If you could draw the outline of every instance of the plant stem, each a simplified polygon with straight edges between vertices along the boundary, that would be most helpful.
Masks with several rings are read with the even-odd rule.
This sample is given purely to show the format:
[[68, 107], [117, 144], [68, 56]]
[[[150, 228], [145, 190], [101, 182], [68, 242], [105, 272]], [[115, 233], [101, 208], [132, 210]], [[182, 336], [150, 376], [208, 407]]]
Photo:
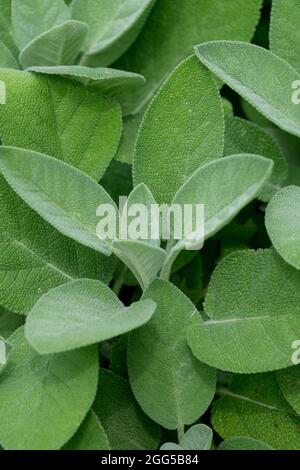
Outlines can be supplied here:
[[178, 424], [177, 430], [178, 440], [179, 446], [182, 442], [184, 437], [185, 428], [184, 424], [180, 424], [182, 423]]
[[125, 275], [126, 271], [127, 271], [127, 267], [124, 267], [119, 276], [115, 281], [112, 289], [114, 293], [115, 293], [118, 297], [120, 293], [122, 288]]

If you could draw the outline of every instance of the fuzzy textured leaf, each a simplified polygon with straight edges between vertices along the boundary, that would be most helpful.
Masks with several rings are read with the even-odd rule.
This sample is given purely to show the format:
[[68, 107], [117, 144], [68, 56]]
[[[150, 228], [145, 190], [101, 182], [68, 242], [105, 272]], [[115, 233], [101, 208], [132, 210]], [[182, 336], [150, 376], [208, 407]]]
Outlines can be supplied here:
[[86, 450], [109, 450], [110, 448], [107, 436], [102, 425], [94, 412], [90, 411], [85, 419], [81, 425], [79, 429], [69, 442], [64, 446], [64, 450], [75, 450], [79, 451]]
[[295, 450], [299, 448], [300, 444], [300, 435], [299, 430], [300, 418], [296, 416], [292, 409], [285, 400], [279, 388], [276, 380], [273, 374], [254, 374], [246, 376], [235, 376], [229, 390], [220, 390], [222, 397], [214, 403], [212, 418], [212, 423], [215, 431], [225, 439], [238, 435], [244, 435], [263, 442], [275, 449], [282, 450]]
[[1, 286], [0, 295], [0, 304], [18, 313], [27, 314], [39, 298], [50, 289], [67, 282], [80, 278], [89, 278], [98, 279], [106, 283], [110, 281], [116, 261], [111, 257], [105, 256], [81, 245], [62, 235], [48, 224], [36, 213], [27, 206], [15, 193], [1, 175], [0, 182], [0, 281]]
[[68, 66], [53, 66], [49, 67], [45, 66], [37, 67], [29, 67], [28, 71], [49, 75], [55, 75], [62, 76], [73, 81], [77, 81], [92, 89], [108, 95], [117, 97], [123, 90], [143, 85], [145, 83], [145, 79], [141, 75], [114, 69], [101, 67], [93, 68], [77, 65], [72, 65]]
[[49, 30], [37, 37], [26, 46], [21, 52], [19, 58], [20, 64], [25, 68], [33, 66], [47, 66], [70, 65], [74, 63], [81, 50], [84, 40], [88, 30], [88, 26], [84, 23], [76, 21], [68, 21]]
[[156, 449], [160, 440], [160, 428], [144, 414], [137, 404], [132, 393], [129, 383], [124, 379], [105, 369], [100, 369], [98, 390], [93, 407], [95, 412], [99, 418], [107, 434], [112, 450], [147, 450]]
[[171, 75], [151, 103], [142, 122], [137, 139], [134, 158], [133, 177], [135, 185], [142, 182], [147, 185], [158, 203], [170, 203], [174, 195], [190, 175], [201, 165], [222, 156], [223, 151], [224, 125], [222, 103], [216, 86], [209, 72], [200, 64], [195, 57], [191, 57], [179, 65]]
[[68, 9], [63, 0], [12, 0], [12, 19], [15, 39], [20, 49], [22, 49], [30, 42], [38, 36], [48, 30], [70, 19], [70, 14]]
[[300, 115], [298, 107], [292, 101], [292, 86], [293, 82], [300, 79], [300, 75], [285, 61], [271, 52], [258, 46], [247, 43], [228, 41], [212, 41], [195, 47], [196, 54], [202, 63], [207, 67], [229, 86], [243, 97], [263, 115], [283, 130], [300, 137]]
[[53, 450], [58, 449], [68, 441], [76, 431], [92, 404], [96, 391], [98, 376], [98, 361], [97, 348], [93, 347], [59, 355], [39, 356], [28, 344], [24, 336], [23, 328], [19, 328], [9, 339], [12, 348], [8, 363], [0, 376], [0, 442], [6, 450]]
[[197, 312], [195, 306], [174, 286], [166, 281], [156, 280], [150, 286], [143, 295], [142, 299], [153, 299], [157, 306], [156, 311], [149, 323], [135, 332], [130, 333], [128, 345], [128, 367], [130, 384], [137, 400], [144, 411], [156, 422], [168, 429], [175, 429], [186, 424], [191, 424], [203, 414], [211, 402], [215, 389], [216, 378], [215, 371], [194, 359], [186, 343], [185, 337], [187, 327], [191, 319]]
[[53, 354], [79, 348], [104, 341], [119, 336], [143, 325], [151, 318], [155, 310], [155, 302], [148, 300], [134, 303], [129, 307], [125, 307], [111, 290], [106, 285], [95, 280], [83, 280], [74, 281], [49, 291], [37, 302], [27, 317], [25, 330], [26, 338], [34, 349], [40, 354]]
[[300, 399], [299, 395], [300, 379], [300, 365], [287, 369], [281, 370], [276, 373], [276, 377], [280, 387], [282, 393], [287, 401], [298, 415], [300, 416]]
[[219, 445], [218, 450], [242, 450], [246, 451], [257, 450], [272, 450], [272, 448], [263, 442], [246, 436], [236, 436], [225, 440]]
[[10, 185], [25, 202], [48, 222], [63, 234], [87, 246], [107, 255], [111, 255], [111, 250], [108, 244], [98, 238], [96, 230], [98, 220], [96, 210], [100, 204], [114, 204], [111, 198], [102, 187], [85, 174], [71, 166], [54, 158], [31, 151], [9, 147], [0, 147], [0, 170]]
[[61, 78], [44, 76], [31, 73], [4, 69], [0, 69], [0, 79], [6, 83], [6, 94], [8, 98], [5, 106], [0, 106], [0, 132], [3, 145], [25, 148], [47, 154], [62, 160], [80, 169], [98, 181], [104, 173], [106, 169], [116, 152], [121, 134], [121, 118], [119, 105], [115, 102], [105, 98], [96, 92], [92, 92], [84, 88], [80, 84], [72, 83]]
[[285, 261], [297, 269], [300, 269], [300, 188], [295, 186], [289, 186], [278, 192], [270, 202], [266, 210], [266, 227], [270, 238], [276, 250]]
[[298, 48], [300, 44], [300, 3], [296, 0], [272, 0], [272, 8], [270, 32], [270, 50], [287, 61], [300, 73], [300, 60], [298, 52]]
[[117, 68], [142, 74], [147, 80], [146, 86], [142, 89], [129, 93], [124, 98], [128, 114], [134, 114], [142, 111], [155, 93], [171, 72], [179, 63], [193, 53], [193, 45], [206, 41], [222, 39], [247, 41], [251, 38], [259, 18], [259, 11], [262, 4], [261, 0], [236, 0], [232, 2], [225, 2], [218, 0], [158, 0], [155, 5], [142, 31], [137, 40], [124, 56], [115, 64]]
[[92, 65], [90, 66], [108, 65], [120, 57], [135, 40], [143, 25], [155, 1], [156, 0], [114, 0], [113, 2], [110, 0], [73, 0], [71, 6], [72, 18], [77, 20], [86, 22], [89, 26], [89, 31], [85, 45], [85, 55], [82, 59], [82, 63]]
[[300, 324], [300, 292], [299, 288], [300, 276], [299, 272], [285, 263], [273, 250], [246, 250], [232, 253], [219, 264], [214, 272], [209, 285], [204, 307], [205, 312], [209, 319], [204, 321], [199, 317], [189, 329], [188, 342], [193, 352], [198, 359], [214, 367], [224, 370], [239, 373], [248, 373], [265, 372], [292, 366], [293, 342], [299, 338]]
[[273, 138], [263, 129], [257, 125], [249, 121], [236, 117], [227, 116], [225, 120], [225, 135], [224, 156], [243, 153], [250, 153], [264, 156], [273, 160], [274, 166], [272, 174], [269, 180], [257, 196], [264, 201], [269, 201], [274, 194], [279, 190], [282, 184], [286, 180], [288, 173], [288, 167], [287, 162], [280, 148]]

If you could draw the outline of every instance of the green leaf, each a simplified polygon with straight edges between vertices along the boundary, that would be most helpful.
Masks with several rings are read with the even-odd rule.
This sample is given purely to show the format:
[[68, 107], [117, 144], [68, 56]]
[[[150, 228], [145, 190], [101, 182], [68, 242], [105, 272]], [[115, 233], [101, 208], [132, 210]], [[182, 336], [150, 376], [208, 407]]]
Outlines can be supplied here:
[[300, 44], [300, 3], [296, 0], [272, 0], [272, 8], [270, 32], [270, 50], [287, 61], [300, 73], [300, 60], [298, 52], [298, 47]]
[[299, 431], [300, 419], [294, 414], [292, 409], [284, 399], [273, 374], [259, 374], [253, 375], [235, 376], [229, 390], [223, 388], [219, 391], [222, 396], [213, 406], [212, 421], [213, 426], [216, 432], [225, 439], [233, 437], [237, 435], [244, 435], [263, 442], [275, 449], [284, 450], [294, 450], [299, 449], [300, 443], [300, 436]]
[[143, 182], [147, 185], [158, 203], [170, 203], [175, 193], [192, 173], [201, 165], [222, 156], [224, 127], [222, 103], [216, 86], [209, 72], [200, 64], [195, 57], [191, 57], [179, 65], [167, 80], [150, 105], [141, 124], [136, 144], [133, 168], [133, 176], [135, 184]]
[[27, 317], [25, 332], [27, 340], [39, 354], [49, 354], [62, 352], [105, 341], [128, 332], [143, 325], [149, 321], [155, 310], [155, 303], [150, 300], [133, 303], [130, 307], [124, 307], [115, 294], [106, 285], [95, 280], [82, 279], [74, 281], [51, 290], [42, 297], [35, 305]]
[[25, 148], [47, 154], [62, 160], [80, 169], [98, 181], [104, 173], [106, 169], [116, 152], [121, 133], [121, 116], [118, 104], [84, 88], [80, 85], [58, 78], [5, 69], [0, 69], [0, 80], [5, 81], [7, 100], [5, 106], [0, 106], [0, 131], [3, 145]]
[[131, 387], [139, 404], [148, 416], [167, 429], [181, 428], [185, 424], [191, 424], [199, 418], [206, 410], [214, 395], [216, 379], [215, 371], [194, 359], [186, 343], [185, 337], [187, 327], [191, 319], [197, 312], [195, 306], [174, 286], [166, 281], [155, 280], [143, 295], [143, 299], [152, 299], [157, 305], [156, 311], [149, 323], [135, 332], [130, 333], [128, 345], [128, 368]]
[[[214, 235], [234, 218], [239, 212], [244, 207], [257, 195], [270, 176], [273, 168], [273, 161], [256, 155], [241, 154], [243, 155], [235, 155], [213, 161], [199, 168], [186, 182], [180, 189], [174, 198], [173, 204], [178, 204], [182, 206], [186, 204], [204, 204], [204, 240]], [[168, 278], [172, 264], [182, 249], [189, 247], [197, 246], [202, 240], [197, 238], [193, 241], [189, 241], [187, 238], [175, 243], [172, 239], [173, 247], [169, 253], [162, 271], [162, 278]], [[193, 211], [193, 228], [196, 224], [195, 217], [195, 211]]]
[[64, 446], [64, 450], [86, 450], [109, 450], [110, 448], [108, 439], [104, 429], [96, 415], [93, 411], [90, 411], [85, 419], [81, 425], [79, 429], [69, 442]]
[[[18, 69], [20, 68], [18, 62], [14, 57], [9, 49], [0, 41], [0, 61], [1, 67]], [[0, 20], [1, 22], [1, 18], [0, 16]]]
[[223, 2], [219, 0], [158, 0], [155, 5], [139, 37], [128, 51], [115, 65], [118, 68], [142, 74], [147, 80], [146, 86], [139, 90], [128, 94], [124, 97], [128, 114], [135, 114], [142, 111], [160, 86], [175, 67], [192, 53], [194, 45], [205, 41], [221, 39], [243, 40], [248, 42], [251, 38], [260, 15], [261, 0], [236, 0], [232, 2]]
[[263, 451], [266, 450], [272, 450], [272, 447], [261, 441], [251, 438], [247, 436], [236, 436], [225, 440], [219, 445], [218, 450], [242, 450], [246, 451], [257, 450]]
[[276, 377], [280, 387], [282, 393], [287, 401], [298, 415], [300, 415], [300, 398], [299, 394], [300, 380], [300, 366], [296, 366], [283, 370], [281, 370], [276, 373]]
[[199, 424], [190, 428], [184, 435], [182, 440], [181, 445], [174, 443], [166, 443], [159, 449], [164, 451], [175, 450], [209, 450], [211, 446], [212, 442], [213, 434], [212, 430], [207, 426], [203, 424]]
[[141, 411], [134, 398], [128, 382], [122, 378], [109, 371], [104, 369], [100, 369], [98, 390], [93, 407], [101, 422], [107, 434], [112, 450], [147, 450], [156, 449], [160, 441], [160, 428], [154, 423]]
[[211, 446], [213, 437], [213, 433], [211, 429], [207, 426], [203, 424], [199, 424], [192, 427], [185, 433], [182, 441], [182, 445], [185, 450], [209, 450]]
[[0, 183], [0, 303], [9, 309], [22, 314], [28, 313], [39, 298], [51, 288], [78, 278], [95, 278], [107, 283], [111, 280], [115, 264], [114, 258], [105, 256], [81, 245], [63, 236], [48, 224], [24, 203], [9, 186], [1, 175]]
[[300, 273], [288, 265], [272, 250], [246, 251], [235, 252], [224, 259], [217, 267], [211, 279], [205, 301], [204, 310], [209, 319], [205, 322], [199, 317], [189, 329], [188, 342], [193, 352], [198, 359], [214, 367], [224, 370], [239, 373], [252, 373], [269, 371], [288, 367], [292, 365], [293, 345], [294, 341], [299, 339], [300, 317], [300, 292], [299, 288], [300, 278]]
[[137, 240], [115, 240], [112, 246], [113, 252], [132, 272], [138, 281], [143, 290], [153, 281], [163, 265], [166, 258], [166, 252], [162, 249], [145, 242]]
[[274, 194], [279, 190], [283, 182], [286, 180], [288, 172], [288, 166], [284, 156], [278, 145], [270, 135], [264, 130], [255, 124], [237, 117], [227, 116], [225, 122], [226, 125], [224, 153], [225, 156], [234, 154], [245, 153], [250, 153], [264, 156], [274, 161], [274, 168], [271, 177], [259, 194], [259, 198], [265, 201], [269, 201]]
[[297, 269], [300, 269], [300, 221], [299, 217], [300, 209], [300, 188], [295, 186], [289, 186], [278, 192], [270, 202], [266, 210], [266, 217], [265, 221], [268, 234], [276, 250], [285, 261]]
[[0, 28], [1, 32], [0, 47], [1, 52], [0, 56], [1, 60], [1, 67], [9, 65], [5, 63], [5, 58], [10, 59], [11, 63], [16, 65], [15, 69], [18, 68], [17, 62], [18, 54], [18, 49], [16, 45], [12, 28], [12, 23], [11, 6], [12, 0], [0, 0]]
[[3, 307], [0, 307], [0, 336], [5, 339], [9, 337], [16, 329], [23, 325], [24, 321], [23, 317], [19, 315], [14, 313]]
[[88, 30], [88, 26], [84, 23], [76, 21], [68, 21], [60, 25], [56, 26], [45, 32], [26, 45], [26, 46], [21, 52], [19, 58], [20, 64], [25, 68], [32, 66], [47, 66], [70, 65], [74, 63], [81, 50], [84, 40]]
[[74, 0], [71, 6], [72, 18], [77, 20], [86, 22], [89, 26], [89, 32], [86, 40], [85, 49], [85, 54], [81, 62], [92, 66], [107, 65], [119, 58], [128, 48], [134, 41], [139, 33], [155, 1], [156, 0], [113, 0]]
[[123, 122], [123, 133], [118, 150], [117, 154], [115, 158], [119, 161], [130, 164], [132, 163], [134, 155], [134, 149], [138, 131], [143, 117], [142, 113], [131, 116], [124, 117]]
[[70, 19], [70, 13], [63, 0], [12, 0], [12, 20], [14, 32], [14, 37], [21, 51], [29, 43], [38, 36], [53, 27], [61, 24]]
[[130, 223], [135, 220], [136, 216], [144, 216], [144, 214], [140, 209], [140, 205], [147, 209], [147, 214], [144, 218], [148, 220], [148, 235], [140, 239], [152, 245], [156, 246], [160, 246], [160, 233], [158, 229], [157, 238], [158, 239], [152, 238], [152, 231], [155, 235], [155, 229], [159, 227], [159, 220], [156, 225], [155, 222], [151, 220], [151, 216], [149, 217], [151, 210], [152, 206], [156, 204], [156, 202], [150, 190], [144, 183], [140, 183], [132, 190], [127, 199], [121, 212], [125, 214], [126, 218], [125, 223], [126, 226], [130, 226]]
[[27, 150], [8, 147], [0, 147], [0, 170], [10, 185], [25, 202], [48, 222], [63, 234], [84, 245], [94, 249], [106, 255], [111, 255], [111, 249], [109, 244], [98, 238], [96, 231], [98, 220], [96, 213], [99, 204], [111, 204], [114, 208], [114, 203], [104, 189], [89, 177], [80, 171], [63, 162], [51, 157]]
[[161, 452], [162, 451], [167, 451], [167, 452], [171, 450], [182, 451], [184, 450], [183, 447], [175, 443], [169, 442], [168, 442], [164, 444], [160, 447]]
[[248, 43], [228, 41], [213, 41], [195, 47], [196, 54], [201, 62], [205, 65], [229, 86], [243, 97], [261, 113], [272, 122], [282, 129], [296, 136], [300, 136], [300, 116], [298, 108], [292, 101], [292, 86], [293, 82], [300, 79], [300, 75], [284, 60], [265, 49]]
[[73, 66], [29, 67], [28, 71], [44, 74], [62, 76], [73, 81], [77, 81], [87, 86], [92, 90], [96, 90], [108, 95], [117, 97], [125, 89], [133, 88], [144, 84], [145, 80], [141, 75], [136, 74], [119, 70], [101, 67], [93, 68], [77, 65], [71, 65]]
[[25, 340], [23, 328], [19, 328], [9, 339], [12, 348], [7, 365], [0, 376], [0, 442], [6, 450], [53, 450], [58, 449], [68, 441], [76, 431], [92, 404], [96, 391], [98, 376], [98, 361], [97, 348], [93, 347], [58, 355], [44, 356], [38, 356]]

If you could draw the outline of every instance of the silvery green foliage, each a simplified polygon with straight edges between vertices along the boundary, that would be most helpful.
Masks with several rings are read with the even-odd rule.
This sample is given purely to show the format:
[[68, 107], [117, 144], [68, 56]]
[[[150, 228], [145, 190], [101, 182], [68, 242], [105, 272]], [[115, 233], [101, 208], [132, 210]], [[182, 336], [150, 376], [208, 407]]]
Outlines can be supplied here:
[[[0, 0], [0, 345], [6, 356], [6, 364], [0, 364], [0, 450], [160, 450], [165, 451], [300, 449], [300, 174], [299, 153], [300, 121], [299, 2], [295, 0], [273, 0], [270, 26], [262, 16], [254, 41], [250, 42], [260, 18], [261, 0], [61, 0]], [[149, 219], [147, 237], [122, 236], [123, 215], [141, 205], [148, 213], [155, 204], [174, 203], [182, 210], [186, 204], [204, 204], [204, 234], [191, 242], [188, 235], [179, 240], [172, 228], [167, 241], [160, 230], [154, 238], [155, 222]], [[115, 236], [99, 237], [99, 204], [112, 207], [117, 217]], [[118, 196], [128, 196], [125, 207], [118, 207]]]

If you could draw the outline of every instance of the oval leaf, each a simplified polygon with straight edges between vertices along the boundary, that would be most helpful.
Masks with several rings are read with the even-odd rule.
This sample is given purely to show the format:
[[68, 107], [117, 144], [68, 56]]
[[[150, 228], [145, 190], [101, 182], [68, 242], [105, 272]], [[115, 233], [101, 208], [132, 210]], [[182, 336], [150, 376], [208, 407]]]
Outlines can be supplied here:
[[213, 41], [195, 47], [196, 54], [201, 62], [205, 65], [229, 86], [244, 98], [269, 120], [284, 130], [299, 137], [300, 133], [300, 115], [298, 107], [292, 101], [292, 86], [293, 82], [300, 79], [300, 75], [285, 61], [266, 49], [247, 43], [227, 41]]
[[78, 430], [71, 440], [64, 446], [64, 450], [95, 450], [109, 450], [110, 448], [107, 436], [102, 425], [94, 412], [90, 411]]
[[191, 57], [179, 65], [174, 71], [152, 101], [141, 124], [136, 144], [133, 171], [135, 185], [142, 182], [147, 185], [158, 203], [170, 203], [174, 195], [190, 175], [201, 165], [222, 156], [223, 149], [224, 125], [222, 103], [216, 86], [210, 74], [204, 67], [200, 65], [195, 57]]
[[252, 373], [269, 371], [288, 367], [292, 365], [293, 347], [294, 341], [299, 339], [300, 321], [300, 293], [299, 289], [300, 273], [288, 265], [272, 250], [260, 250], [256, 252], [251, 250], [237, 251], [225, 258], [218, 266], [212, 276], [206, 297], [204, 309], [210, 319], [206, 321], [201, 320], [200, 316], [189, 329], [188, 342], [193, 352], [198, 359], [214, 367], [224, 370], [239, 373]]
[[229, 389], [220, 389], [219, 392], [222, 396], [219, 400], [215, 402], [212, 415], [212, 423], [215, 430], [219, 435], [226, 439], [245, 434], [253, 439], [262, 441], [274, 449], [283, 450], [294, 450], [299, 449], [300, 443], [300, 436], [299, 432], [300, 418], [296, 416], [292, 409], [285, 400], [279, 388], [276, 380], [273, 374], [255, 374], [253, 375], [235, 376], [231, 384]]
[[155, 1], [156, 0], [114, 0], [112, 3], [111, 0], [73, 0], [71, 7], [72, 18], [77, 20], [86, 22], [89, 26], [89, 31], [85, 45], [85, 56], [81, 59], [81, 63], [87, 64], [92, 66], [107, 65], [118, 59], [135, 40], [143, 25]]
[[74, 21], [69, 21], [53, 28], [37, 37], [22, 50], [19, 57], [20, 64], [25, 68], [32, 66], [49, 66], [66, 65], [73, 64], [80, 52], [89, 27], [85, 23]]
[[0, 377], [0, 440], [4, 448], [8, 450], [53, 450], [58, 449], [66, 443], [77, 430], [81, 422], [92, 404], [96, 391], [98, 376], [98, 359], [97, 348], [93, 347], [58, 355], [40, 356], [30, 347], [25, 338], [23, 328], [19, 328], [9, 339], [12, 348], [8, 363]]
[[191, 424], [203, 414], [209, 405], [214, 395], [216, 379], [215, 371], [194, 359], [186, 343], [185, 337], [188, 324], [197, 311], [193, 304], [174, 286], [166, 281], [155, 280], [143, 295], [143, 299], [151, 298], [157, 305], [156, 312], [148, 324], [129, 335], [128, 352], [128, 368], [131, 387], [138, 402], [147, 415], [167, 429], [175, 429], [186, 424]]
[[58, 230], [65, 235], [87, 246], [107, 255], [111, 255], [111, 250], [108, 244], [98, 238], [96, 231], [98, 219], [96, 213], [99, 204], [109, 204], [115, 207], [113, 201], [103, 188], [82, 172], [54, 158], [27, 150], [5, 147], [0, 147], [0, 170], [10, 185], [25, 202]]
[[92, 92], [78, 84], [60, 78], [6, 69], [0, 69], [0, 80], [5, 81], [7, 98], [5, 106], [0, 106], [0, 126], [1, 140], [4, 145], [29, 149], [55, 157], [68, 163], [86, 173], [97, 181], [101, 178], [116, 152], [121, 134], [121, 114], [119, 105], [115, 102], [105, 98], [97, 92]]
[[112, 450], [147, 450], [156, 449], [160, 441], [160, 428], [148, 418], [139, 407], [132, 393], [129, 383], [124, 379], [105, 369], [100, 369], [98, 390], [93, 407], [95, 412], [99, 418], [108, 436]]
[[270, 238], [276, 250], [285, 261], [297, 269], [300, 269], [300, 188], [295, 186], [289, 186], [276, 194], [267, 207], [266, 212], [266, 227]]
[[146, 323], [151, 317], [155, 310], [155, 303], [150, 300], [133, 303], [130, 307], [125, 307], [108, 287], [97, 280], [77, 280], [51, 290], [39, 300], [28, 315], [25, 330], [26, 338], [34, 349], [40, 354], [51, 354], [71, 350], [110, 339], [128, 332]]

